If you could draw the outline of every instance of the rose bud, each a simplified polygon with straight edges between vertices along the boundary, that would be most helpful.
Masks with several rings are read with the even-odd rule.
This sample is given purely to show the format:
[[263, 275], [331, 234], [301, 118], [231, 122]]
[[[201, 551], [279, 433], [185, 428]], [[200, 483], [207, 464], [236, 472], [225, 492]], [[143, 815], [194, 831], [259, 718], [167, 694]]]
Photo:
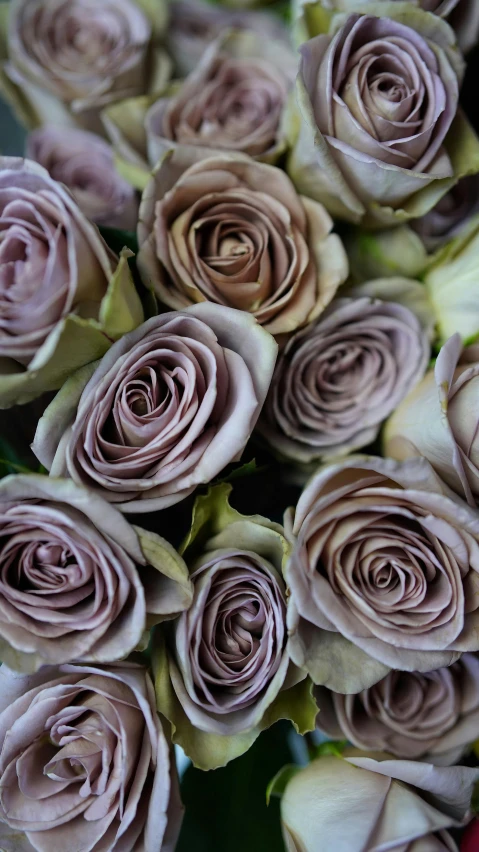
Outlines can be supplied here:
[[434, 252], [449, 240], [459, 235], [472, 216], [479, 211], [479, 175], [472, 175], [461, 180], [447, 193], [443, 196], [433, 209], [423, 217], [412, 222], [412, 226], [421, 239], [427, 251]]
[[123, 662], [106, 668], [94, 665], [45, 667], [34, 676], [19, 676], [2, 666], [0, 672], [0, 847], [8, 852], [64, 852], [68, 849], [76, 852], [134, 850], [149, 852], [173, 852], [181, 825], [182, 815], [175, 764], [156, 709], [153, 686], [149, 675], [143, 667]]
[[423, 375], [427, 366], [430, 349], [426, 333], [414, 313], [400, 304], [365, 297], [335, 299], [318, 320], [293, 335], [279, 356], [268, 396], [259, 424], [259, 431], [274, 450], [287, 459], [307, 463], [340, 455], [372, 443], [377, 436], [381, 424]]
[[47, 171], [33, 161], [0, 156], [0, 409], [27, 402], [46, 391], [58, 389], [74, 370], [103, 355], [114, 340], [143, 322], [143, 311], [128, 265], [128, 253], [124, 252], [120, 262], [109, 250], [96, 228], [85, 217], [66, 189], [50, 177]]
[[[455, 46], [453, 31], [440, 19], [410, 5], [390, 3], [366, 6], [374, 14], [333, 17], [329, 34], [317, 35], [300, 46], [300, 67], [297, 82], [297, 113], [292, 122], [292, 150], [288, 170], [298, 189], [323, 203], [333, 215], [366, 226], [384, 227], [422, 216], [463, 176], [479, 169], [479, 144], [462, 114], [457, 113], [459, 88], [465, 65]], [[446, 138], [454, 120], [451, 139]]]
[[197, 485], [208, 483], [229, 463], [239, 459], [254, 427], [270, 383], [278, 348], [273, 338], [248, 315], [225, 307], [205, 303], [180, 312], [168, 312], [151, 319], [116, 343], [101, 361], [84, 369], [64, 385], [39, 422], [32, 450], [53, 476], [65, 475], [91, 488], [125, 512], [151, 512], [173, 505], [192, 493]]
[[454, 335], [441, 349], [434, 368], [402, 403], [387, 424], [384, 437], [384, 446], [387, 455], [399, 459], [420, 456], [426, 457], [438, 474], [446, 483], [472, 506], [479, 506], [479, 446], [478, 435], [479, 411], [479, 363], [459, 364], [462, 348], [459, 335]]
[[479, 776], [479, 770], [462, 766], [437, 767], [424, 763], [388, 759], [386, 755], [379, 760], [366, 755], [357, 757], [321, 757], [296, 773], [287, 784], [281, 800], [281, 817], [284, 840], [288, 852], [362, 852], [457, 852], [457, 848], [447, 829], [461, 827], [466, 820], [474, 785]]
[[283, 23], [273, 15], [254, 11], [229, 9], [198, 0], [175, 0], [170, 7], [170, 20], [167, 34], [168, 48], [180, 78], [185, 77], [196, 68], [205, 50], [222, 31], [229, 28], [253, 31], [264, 38], [263, 44], [267, 47], [269, 41], [278, 39], [288, 44], [289, 34]]
[[145, 631], [161, 620], [175, 616], [191, 604], [192, 588], [184, 562], [167, 542], [155, 534], [130, 526], [121, 514], [100, 497], [77, 486], [70, 480], [61, 480], [33, 474], [9, 476], [0, 481], [0, 655], [9, 667], [23, 671], [33, 671], [44, 663], [59, 664], [73, 660], [105, 662], [125, 657], [143, 642]]
[[91, 220], [98, 224], [132, 231], [136, 230], [138, 215], [138, 204], [134, 190], [116, 171], [112, 148], [100, 137], [86, 131], [57, 127], [49, 125], [32, 132], [27, 139], [26, 154], [29, 159], [34, 160], [44, 167], [53, 179], [67, 186], [84, 214]]
[[153, 662], [158, 708], [171, 721], [173, 742], [179, 743], [198, 768], [211, 769], [225, 764], [247, 750], [262, 730], [281, 718], [290, 718], [301, 733], [314, 728], [317, 708], [311, 694], [311, 681], [290, 662], [286, 626], [286, 588], [282, 571], [290, 550], [281, 526], [259, 516], [242, 516], [227, 503], [232, 486], [218, 485], [197, 500], [194, 507], [191, 531], [182, 550], [194, 588], [193, 602], [185, 617], [181, 616], [167, 628], [155, 631], [153, 643]]
[[333, 739], [346, 739], [364, 751], [384, 751], [405, 759], [423, 758], [435, 764], [448, 765], [458, 762], [467, 748], [477, 737], [479, 730], [479, 658], [473, 654], [465, 654], [452, 666], [425, 673], [392, 671], [381, 681], [356, 695], [342, 695], [321, 687], [316, 687], [315, 694], [320, 711], [317, 720], [317, 727]]
[[179, 309], [197, 302], [214, 302], [250, 312], [270, 333], [275, 335], [293, 331], [316, 318], [333, 298], [338, 286], [345, 281], [348, 271], [347, 259], [339, 237], [331, 233], [333, 222], [322, 206], [298, 196], [287, 175], [279, 169], [238, 156], [220, 156], [208, 159], [189, 167], [184, 151], [177, 149], [172, 156], [165, 158], [152, 177], [142, 199], [138, 231], [140, 250], [137, 262], [145, 285], [153, 288], [161, 301], [172, 308]]
[[133, 96], [161, 91], [169, 76], [170, 62], [164, 51], [158, 47], [158, 37], [165, 21], [162, 1], [153, 4], [143, 0], [54, 0], [11, 0], [8, 18], [8, 33], [3, 33], [8, 47], [8, 57], [2, 57], [6, 84], [3, 89], [27, 126], [34, 127], [49, 123], [80, 127], [102, 133], [99, 112], [107, 104]]
[[390, 669], [425, 672], [455, 663], [461, 653], [479, 650], [479, 595], [475, 578], [479, 567], [479, 516], [448, 489], [425, 459], [413, 459], [400, 463], [385, 458], [357, 456], [319, 470], [303, 491], [295, 511], [286, 514], [286, 529], [295, 546], [285, 574], [291, 593], [288, 604], [288, 626], [290, 634], [290, 653], [294, 662], [307, 670], [315, 683], [345, 694], [361, 692], [384, 678]]

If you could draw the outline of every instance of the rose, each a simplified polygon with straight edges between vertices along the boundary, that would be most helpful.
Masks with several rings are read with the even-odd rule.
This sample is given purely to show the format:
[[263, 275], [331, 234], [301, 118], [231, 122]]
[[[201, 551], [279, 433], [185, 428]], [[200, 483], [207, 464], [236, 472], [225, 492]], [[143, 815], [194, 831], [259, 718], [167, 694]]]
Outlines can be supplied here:
[[372, 443], [377, 436], [381, 423], [423, 375], [429, 358], [429, 346], [426, 334], [415, 315], [407, 308], [393, 302], [388, 303], [366, 297], [357, 299], [345, 298], [334, 300], [319, 319], [291, 337], [278, 359], [268, 397], [259, 424], [259, 430], [271, 446], [283, 456], [294, 461], [309, 463], [317, 459], [328, 459]]
[[26, 154], [29, 159], [34, 160], [47, 169], [52, 178], [66, 185], [73, 195], [83, 213], [90, 219], [96, 223], [127, 230], [135, 230], [138, 216], [138, 205], [133, 188], [118, 175], [114, 164], [113, 151], [105, 141], [96, 135], [88, 132], [74, 129], [46, 126], [31, 133], [27, 139]]
[[463, 825], [466, 820], [474, 783], [479, 774], [478, 770], [462, 766], [438, 768], [425, 763], [384, 759], [378, 760], [365, 756], [345, 758], [323, 757], [315, 760], [295, 774], [287, 785], [281, 800], [281, 814], [283, 834], [288, 852], [323, 852], [333, 849], [350, 852], [365, 852], [370, 849], [376, 852], [419, 852], [426, 849], [430, 852], [457, 852], [455, 844], [446, 829]]
[[110, 667], [86, 666], [45, 667], [33, 677], [19, 676], [2, 666], [0, 670], [0, 846], [10, 852], [62, 852], [67, 849], [85, 852], [100, 844], [103, 851], [143, 849], [147, 852], [172, 852], [180, 829], [182, 812], [174, 763], [156, 710], [153, 687], [148, 673], [140, 666], [125, 662]]
[[205, 160], [185, 170], [185, 153], [178, 148], [171, 157], [165, 158], [144, 193], [140, 211], [138, 264], [145, 284], [154, 288], [161, 301], [175, 309], [206, 300], [248, 311], [272, 334], [290, 332], [319, 316], [347, 275], [347, 258], [338, 236], [330, 233], [333, 223], [322, 206], [298, 196], [287, 176], [279, 169], [238, 156], [219, 156]]
[[124, 511], [155, 511], [174, 504], [193, 492], [197, 485], [211, 481], [227, 464], [239, 458], [255, 424], [270, 384], [277, 348], [273, 339], [248, 315], [218, 305], [202, 304], [180, 312], [170, 312], [151, 319], [116, 343], [102, 361], [85, 369], [65, 385], [40, 420], [33, 446], [34, 452], [53, 475], [69, 475], [78, 483], [87, 485]]
[[440, 19], [404, 3], [387, 2], [371, 10], [389, 17], [355, 15], [334, 17], [329, 35], [317, 35], [301, 46], [300, 68], [297, 85], [298, 127], [292, 131], [294, 145], [288, 168], [298, 189], [325, 204], [334, 215], [356, 222], [378, 226], [393, 225], [425, 214], [460, 177], [478, 170], [479, 161], [477, 141], [459, 113], [454, 123], [454, 151], [447, 153], [446, 137], [457, 112], [459, 83], [463, 73], [462, 60], [454, 49], [452, 31]]
[[435, 764], [446, 765], [458, 762], [466, 747], [477, 737], [479, 722], [479, 660], [475, 654], [464, 654], [460, 660], [451, 666], [427, 673], [391, 671], [381, 682], [356, 695], [342, 695], [318, 686], [315, 693], [320, 711], [317, 722], [319, 728], [334, 739], [347, 739], [360, 749], [367, 751], [384, 751], [406, 759], [424, 758]]
[[479, 175], [472, 175], [461, 180], [443, 197], [429, 213], [413, 222], [412, 226], [418, 234], [429, 252], [434, 251], [449, 240], [457, 236], [475, 213], [479, 211]]
[[479, 821], [476, 817], [467, 828], [462, 838], [461, 847], [461, 852], [475, 852], [478, 846], [479, 840]]
[[479, 566], [479, 520], [476, 512], [452, 494], [424, 459], [413, 459], [400, 463], [381, 458], [355, 457], [319, 470], [302, 493], [296, 511], [287, 515], [287, 532], [295, 538], [294, 549], [285, 574], [291, 591], [288, 613], [292, 660], [306, 669], [316, 683], [345, 694], [359, 692], [383, 678], [390, 668], [424, 672], [454, 663], [462, 652], [479, 650], [479, 598], [476, 591]]
[[179, 77], [185, 77], [195, 69], [202, 55], [211, 42], [225, 29], [230, 28], [237, 30], [251, 30], [264, 37], [264, 44], [267, 45], [267, 39], [280, 39], [286, 43], [288, 42], [288, 32], [280, 20], [272, 15], [255, 11], [227, 9], [201, 2], [201, 0], [176, 0], [170, 6], [170, 19], [167, 36], [169, 51], [173, 58]]
[[158, 33], [165, 21], [161, 2], [153, 6], [143, 0], [104, 0], [100, 5], [94, 0], [12, 0], [8, 23], [8, 58], [4, 65], [4, 92], [19, 110], [23, 121], [30, 127], [46, 123], [77, 125], [101, 132], [99, 112], [106, 104], [132, 96], [161, 90], [169, 75], [169, 61], [157, 45]]
[[423, 380], [402, 403], [387, 424], [384, 439], [385, 450], [388, 455], [398, 459], [420, 456], [426, 457], [441, 478], [472, 506], [479, 505], [479, 446], [478, 439], [479, 363], [459, 365], [462, 347], [459, 335], [455, 335], [442, 347], [433, 370], [429, 371]]
[[244, 517], [227, 503], [232, 486], [218, 485], [197, 500], [194, 507], [191, 531], [182, 550], [194, 587], [194, 598], [189, 610], [163, 631], [154, 633], [153, 660], [158, 706], [171, 723], [173, 742], [179, 743], [197, 766], [204, 769], [217, 768], [246, 751], [262, 730], [280, 718], [291, 718], [302, 731], [314, 729], [317, 708], [311, 696], [311, 683], [290, 663], [286, 629], [286, 589], [282, 573], [289, 550], [282, 527], [260, 516]]
[[143, 320], [143, 311], [129, 270], [126, 252], [118, 263], [93, 225], [88, 222], [64, 187], [53, 180], [43, 168], [33, 162], [16, 158], [0, 157], [0, 408], [25, 402], [46, 391], [58, 388], [73, 370], [104, 354], [113, 339], [137, 326]]
[[119, 512], [99, 497], [67, 480], [53, 479], [38, 475], [16, 475], [0, 481], [0, 654], [3, 661], [12, 668], [31, 672], [44, 663], [57, 664], [74, 660], [104, 662], [125, 657], [141, 643], [145, 630], [164, 618], [172, 617], [189, 605], [192, 598], [192, 588], [184, 562], [168, 543], [155, 534], [130, 526]]

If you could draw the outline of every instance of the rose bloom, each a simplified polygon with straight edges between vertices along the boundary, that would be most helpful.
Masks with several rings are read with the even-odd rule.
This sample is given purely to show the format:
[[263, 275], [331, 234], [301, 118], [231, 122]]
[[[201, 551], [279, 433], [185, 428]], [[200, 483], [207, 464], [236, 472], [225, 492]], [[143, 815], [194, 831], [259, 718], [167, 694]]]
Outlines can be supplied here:
[[428, 251], [434, 251], [459, 234], [468, 222], [479, 210], [479, 176], [473, 175], [461, 180], [447, 193], [440, 200], [432, 210], [424, 216], [414, 221], [411, 225], [420, 237]]
[[69, 475], [78, 483], [87, 485], [126, 512], [150, 512], [170, 506], [192, 493], [197, 485], [211, 481], [228, 463], [239, 459], [256, 422], [270, 383], [278, 348], [273, 339], [248, 314], [211, 304], [202, 304], [181, 312], [170, 312], [151, 319], [116, 343], [101, 361], [88, 367], [66, 384], [40, 420], [33, 446], [36, 455], [54, 476]]
[[319, 470], [302, 493], [295, 512], [287, 512], [287, 531], [296, 543], [285, 575], [291, 591], [288, 613], [292, 658], [297, 665], [305, 667], [315, 682], [342, 693], [357, 693], [382, 679], [390, 669], [425, 672], [454, 663], [463, 652], [479, 650], [479, 600], [476, 575], [479, 570], [479, 516], [442, 483], [425, 459], [413, 459], [400, 463], [387, 459], [358, 456]]
[[[453, 48], [451, 30], [439, 20], [412, 7], [401, 20], [411, 21], [412, 27], [395, 19], [353, 14], [345, 19], [335, 17], [330, 35], [319, 35], [302, 44], [297, 89], [299, 132], [289, 163], [289, 172], [299, 190], [324, 203], [334, 215], [352, 221], [383, 226], [419, 216], [428, 211], [461, 175], [455, 173], [444, 144], [458, 105], [459, 82], [463, 72], [462, 59]], [[462, 130], [457, 129], [458, 147], [462, 144]], [[395, 4], [389, 4], [388, 9], [393, 16]]]
[[153, 686], [148, 673], [140, 666], [123, 662], [109, 667], [83, 666], [45, 667], [34, 676], [19, 676], [2, 666], [0, 672], [0, 846], [8, 852], [64, 852], [71, 849], [82, 852], [101, 848], [102, 852], [141, 852], [173, 852], [181, 824], [182, 812], [175, 765], [156, 710]]
[[99, 110], [109, 103], [149, 91], [159, 91], [169, 75], [169, 62], [156, 45], [157, 30], [164, 16], [159, 1], [154, 21], [150, 20], [151, 10], [143, 0], [83, 0], [12, 0], [8, 25], [8, 61], [4, 68], [10, 83], [7, 93], [21, 109], [23, 118], [29, 126], [47, 123], [78, 125], [101, 132]]
[[119, 512], [106, 501], [69, 481], [31, 474], [5, 477], [0, 484], [0, 654], [3, 661], [12, 668], [31, 672], [44, 663], [57, 664], [74, 660], [104, 662], [125, 657], [142, 642], [145, 630], [164, 618], [173, 617], [190, 604], [193, 592], [185, 564], [168, 543], [155, 534], [130, 526]]
[[284, 841], [288, 852], [367, 852], [457, 852], [456, 844], [446, 829], [461, 827], [466, 820], [475, 781], [479, 776], [477, 769], [460, 766], [438, 768], [425, 763], [391, 760], [385, 756], [379, 760], [366, 756], [339, 758], [326, 756], [315, 760], [292, 777], [287, 785], [281, 801], [281, 815]]
[[61, 182], [69, 189], [84, 214], [91, 220], [99, 224], [131, 231], [136, 229], [138, 214], [138, 204], [134, 190], [116, 171], [112, 148], [100, 137], [89, 132], [50, 125], [36, 130], [28, 136], [26, 146], [26, 156], [42, 165], [54, 180]]
[[319, 319], [291, 337], [278, 359], [268, 397], [259, 424], [259, 430], [269, 444], [285, 458], [306, 463], [343, 454], [374, 442], [382, 422], [426, 371], [430, 348], [426, 334], [413, 312], [395, 302], [388, 303], [368, 298], [334, 300]]
[[34, 162], [17, 158], [0, 157], [0, 408], [26, 402], [45, 391], [58, 388], [73, 370], [104, 354], [113, 339], [135, 327], [144, 317], [125, 256], [120, 262], [111, 253], [96, 228], [85, 217], [66, 189], [50, 177], [47, 171]]
[[441, 349], [434, 368], [401, 404], [386, 426], [384, 444], [387, 455], [399, 459], [420, 456], [426, 457], [438, 474], [446, 483], [472, 506], [479, 506], [479, 444], [478, 437], [479, 411], [479, 362], [460, 364], [462, 346], [459, 335], [454, 335]]
[[435, 764], [450, 765], [459, 761], [467, 746], [477, 738], [479, 730], [479, 658], [473, 654], [465, 654], [452, 666], [425, 673], [392, 671], [380, 682], [356, 695], [342, 695], [321, 687], [316, 687], [315, 693], [320, 712], [317, 721], [318, 728], [333, 739], [346, 739], [364, 751], [384, 751], [399, 757], [409, 759], [424, 758]]
[[166, 158], [152, 177], [142, 199], [138, 232], [140, 249], [137, 262], [145, 285], [153, 288], [162, 302], [173, 308], [179, 309], [196, 302], [209, 301], [248, 311], [272, 334], [290, 332], [316, 318], [331, 300], [348, 273], [347, 259], [339, 237], [331, 233], [332, 221], [322, 206], [297, 195], [288, 177], [279, 169], [238, 156], [221, 156], [210, 158], [188, 168], [184, 153], [179, 148], [171, 157]]

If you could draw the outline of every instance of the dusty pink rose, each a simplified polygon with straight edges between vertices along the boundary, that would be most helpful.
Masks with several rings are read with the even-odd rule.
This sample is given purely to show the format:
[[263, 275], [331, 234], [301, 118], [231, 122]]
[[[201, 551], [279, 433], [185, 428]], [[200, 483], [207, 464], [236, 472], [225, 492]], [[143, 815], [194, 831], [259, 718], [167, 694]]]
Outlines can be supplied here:
[[342, 693], [357, 693], [382, 679], [390, 669], [424, 672], [454, 663], [463, 652], [479, 650], [479, 516], [448, 489], [423, 458], [400, 463], [387, 459], [358, 456], [320, 469], [305, 488], [294, 513], [288, 514], [289, 533], [296, 543], [285, 575], [291, 591], [287, 618], [291, 637], [291, 655], [296, 664], [306, 667], [315, 682]]
[[434, 13], [446, 19], [456, 32], [459, 45], [463, 52], [467, 52], [476, 44], [479, 34], [479, 7], [476, 0], [420, 0], [420, 5], [426, 10]]
[[467, 746], [478, 738], [479, 730], [479, 658], [473, 654], [465, 654], [452, 666], [425, 673], [391, 671], [383, 680], [356, 695], [342, 695], [321, 687], [316, 687], [315, 693], [320, 711], [317, 722], [318, 728], [334, 739], [346, 739], [364, 751], [383, 751], [405, 759], [424, 758], [435, 764], [448, 765], [459, 761]]
[[432, 252], [454, 237], [458, 235], [470, 219], [479, 209], [479, 178], [476, 174], [461, 180], [447, 193], [442, 198], [431, 211], [424, 216], [412, 222], [412, 226], [421, 238], [427, 250]]
[[142, 199], [138, 232], [140, 249], [138, 263], [145, 285], [153, 287], [162, 302], [176, 309], [198, 302], [208, 301], [230, 306], [250, 313], [272, 334], [290, 332], [318, 316], [333, 297], [337, 288], [347, 277], [347, 259], [339, 237], [331, 233], [333, 222], [322, 206], [298, 195], [286, 174], [278, 168], [234, 155], [213, 157], [189, 167], [184, 151], [177, 149], [171, 157], [166, 157], [151, 179]]
[[30, 134], [27, 140], [26, 153], [28, 158], [37, 162], [47, 170], [53, 179], [62, 183], [71, 191], [80, 208], [87, 217], [98, 224], [128, 230], [135, 230], [138, 216], [138, 204], [135, 191], [118, 173], [115, 167], [112, 148], [100, 137], [90, 132], [50, 125], [37, 130]]
[[29, 677], [16, 675], [4, 666], [0, 670], [0, 847], [7, 852], [53, 852], [101, 850], [105, 852], [173, 852], [181, 824], [182, 812], [174, 763], [156, 710], [153, 686], [148, 673], [142, 667], [124, 662], [109, 667], [87, 666], [44, 667], [38, 674]]
[[270, 383], [276, 357], [277, 346], [272, 337], [247, 314], [221, 306], [204, 303], [180, 312], [165, 313], [148, 321], [115, 344], [104, 359], [71, 379], [57, 396], [40, 421], [33, 447], [38, 457], [53, 475], [69, 475], [77, 482], [88, 486], [125, 511], [154, 511], [176, 503], [192, 492], [197, 485], [211, 481], [227, 464], [239, 458], [256, 422]]
[[167, 542], [152, 533], [130, 526], [119, 512], [105, 501], [68, 480], [55, 479], [39, 475], [7, 476], [0, 483], [0, 657], [12, 668], [29, 672], [44, 664], [59, 664], [74, 660], [104, 662], [124, 658], [139, 645], [147, 628], [164, 618], [175, 616], [191, 603], [192, 589], [184, 563]]
[[285, 458], [306, 463], [347, 453], [373, 442], [382, 422], [423, 375], [427, 365], [430, 349], [426, 333], [413, 313], [401, 305], [368, 298], [345, 298], [334, 300], [319, 319], [291, 337], [278, 359], [269, 393], [259, 424], [259, 430], [270, 445]]

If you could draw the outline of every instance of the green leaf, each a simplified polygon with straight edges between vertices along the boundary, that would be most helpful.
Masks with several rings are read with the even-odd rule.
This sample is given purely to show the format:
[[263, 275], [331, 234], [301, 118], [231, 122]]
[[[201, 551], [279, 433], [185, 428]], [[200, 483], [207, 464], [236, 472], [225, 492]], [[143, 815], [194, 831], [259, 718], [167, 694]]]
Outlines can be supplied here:
[[313, 747], [311, 751], [310, 758], [312, 760], [326, 756], [342, 757], [343, 752], [348, 744], [348, 740], [342, 740], [340, 741], [327, 741]]
[[289, 781], [300, 771], [300, 767], [293, 764], [287, 764], [277, 773], [269, 783], [266, 790], [266, 802], [268, 806], [272, 796], [280, 798], [283, 794]]
[[273, 800], [268, 809], [264, 792], [270, 780], [286, 763], [290, 763], [292, 758], [287, 739], [290, 726], [285, 723], [279, 723], [262, 734], [248, 752], [225, 767], [212, 772], [204, 773], [190, 766], [186, 771], [180, 788], [186, 812], [176, 852], [254, 852], [283, 852], [284, 848], [281, 835], [279, 807], [279, 800]]

